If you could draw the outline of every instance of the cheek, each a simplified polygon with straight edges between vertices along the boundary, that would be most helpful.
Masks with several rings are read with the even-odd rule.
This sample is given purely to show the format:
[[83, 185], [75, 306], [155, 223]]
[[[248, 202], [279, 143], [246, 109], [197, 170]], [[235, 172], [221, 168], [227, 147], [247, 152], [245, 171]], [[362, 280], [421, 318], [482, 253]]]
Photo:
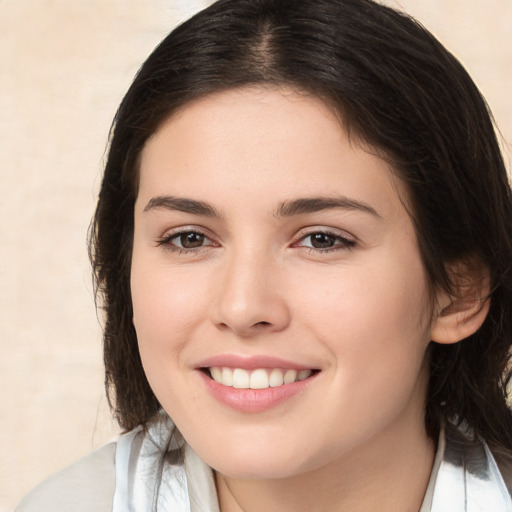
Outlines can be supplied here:
[[175, 401], [173, 395], [181, 389], [180, 379], [183, 374], [183, 354], [192, 333], [204, 318], [204, 305], [200, 299], [205, 295], [198, 292], [197, 284], [191, 281], [190, 273], [186, 278], [175, 269], [170, 269], [166, 263], [152, 259], [143, 252], [139, 254], [135, 248], [132, 261], [131, 288], [133, 307], [133, 321], [137, 336], [141, 358], [148, 381], [162, 404]]
[[394, 258], [384, 258], [382, 263], [347, 269], [336, 276], [315, 276], [316, 287], [307, 294], [308, 301], [304, 300], [302, 314], [315, 331], [315, 337], [321, 340], [335, 357], [336, 364], [343, 369], [335, 376], [347, 384], [374, 393], [386, 388], [401, 387], [407, 381], [411, 386], [421, 370], [426, 349], [429, 343], [428, 294], [424, 272], [419, 258], [397, 258], [395, 253]]
[[199, 317], [199, 313], [203, 308], [200, 292], [196, 283], [191, 275], [182, 276], [180, 272], [175, 269], [170, 269], [160, 262], [146, 261], [142, 258], [138, 258], [135, 251], [132, 265], [131, 282], [131, 288], [134, 316], [134, 324], [138, 334], [140, 343], [150, 342], [154, 344], [168, 346], [179, 342], [184, 336], [187, 331], [193, 327]]
[[400, 334], [399, 338], [410, 337], [417, 337], [420, 331], [426, 330], [428, 325], [428, 294], [425, 277], [421, 265], [412, 263], [401, 267], [398, 261], [396, 265], [369, 265], [359, 268], [350, 267], [333, 273], [329, 268], [324, 275], [317, 272], [313, 279], [303, 281], [304, 286], [295, 292], [296, 296], [302, 298], [299, 302], [304, 314], [318, 320], [315, 324], [326, 333], [337, 331], [338, 335], [348, 332], [358, 333], [358, 338], [370, 344], [384, 337], [384, 332]]
[[183, 396], [187, 396], [188, 406], [195, 401], [193, 393], [189, 392], [185, 381], [188, 372], [183, 362], [183, 355], [186, 351], [187, 342], [190, 338], [190, 333], [194, 331], [198, 316], [197, 310], [201, 307], [198, 303], [197, 294], [193, 287], [182, 286], [179, 279], [168, 279], [163, 272], [155, 277], [155, 267], [149, 272], [145, 270], [147, 266], [134, 266], [131, 285], [134, 315], [134, 326], [136, 331], [142, 364], [149, 383], [159, 401], [167, 412], [173, 417], [179, 417], [179, 411], [187, 405], [182, 403]]

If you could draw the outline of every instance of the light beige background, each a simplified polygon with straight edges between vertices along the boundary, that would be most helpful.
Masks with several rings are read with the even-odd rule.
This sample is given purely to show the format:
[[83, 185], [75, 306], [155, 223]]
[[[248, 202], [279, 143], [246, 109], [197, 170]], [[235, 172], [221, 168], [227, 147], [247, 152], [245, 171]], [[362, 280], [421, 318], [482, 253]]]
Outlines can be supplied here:
[[[205, 0], [4, 0], [0, 1], [0, 317], [0, 512], [10, 511], [23, 494], [44, 477], [109, 440], [116, 432], [104, 398], [101, 353], [101, 335], [95, 313], [85, 239], [99, 181], [109, 125], [118, 103], [142, 60], [175, 23], [209, 2]], [[424, 23], [463, 61], [487, 98], [508, 145], [512, 144], [512, 0], [402, 0], [401, 5]]]

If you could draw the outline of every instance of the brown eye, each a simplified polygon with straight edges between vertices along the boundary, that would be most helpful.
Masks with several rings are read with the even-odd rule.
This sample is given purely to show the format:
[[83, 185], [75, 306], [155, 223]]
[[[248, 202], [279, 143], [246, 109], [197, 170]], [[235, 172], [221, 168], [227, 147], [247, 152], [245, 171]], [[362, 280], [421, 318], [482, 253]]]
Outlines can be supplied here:
[[335, 246], [339, 238], [329, 234], [325, 233], [316, 233], [309, 235], [311, 247], [318, 249], [323, 249], [330, 248]]
[[217, 247], [220, 245], [202, 232], [189, 229], [184, 229], [180, 231], [165, 235], [163, 237], [156, 240], [156, 245], [164, 248], [169, 251], [175, 251], [181, 254], [188, 253], [194, 253], [195, 251], [205, 249], [211, 247]]
[[193, 232], [188, 232], [180, 235], [175, 239], [177, 243], [175, 244], [178, 246], [186, 249], [190, 249], [197, 248], [203, 246], [206, 238], [204, 234]]
[[308, 248], [313, 251], [326, 252], [337, 250], [351, 249], [355, 247], [357, 244], [356, 240], [349, 234], [343, 235], [326, 231], [318, 231], [314, 232], [311, 232], [300, 239], [295, 245], [298, 247]]

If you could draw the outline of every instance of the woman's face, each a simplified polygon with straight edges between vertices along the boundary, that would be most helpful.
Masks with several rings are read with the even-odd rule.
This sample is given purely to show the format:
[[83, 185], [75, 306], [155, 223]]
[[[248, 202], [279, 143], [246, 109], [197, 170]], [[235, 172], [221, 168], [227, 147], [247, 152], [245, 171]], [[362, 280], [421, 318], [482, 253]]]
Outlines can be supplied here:
[[224, 474], [248, 478], [284, 477], [324, 467], [364, 452], [383, 453], [407, 438], [424, 436], [424, 405], [428, 375], [425, 352], [430, 340], [429, 295], [413, 225], [403, 205], [407, 194], [383, 160], [354, 141], [350, 141], [334, 114], [319, 100], [284, 89], [247, 88], [208, 96], [185, 107], [158, 130], [142, 151], [139, 194], [135, 206], [135, 225], [131, 282], [135, 324], [145, 371], [156, 396], [196, 452], [211, 466]]

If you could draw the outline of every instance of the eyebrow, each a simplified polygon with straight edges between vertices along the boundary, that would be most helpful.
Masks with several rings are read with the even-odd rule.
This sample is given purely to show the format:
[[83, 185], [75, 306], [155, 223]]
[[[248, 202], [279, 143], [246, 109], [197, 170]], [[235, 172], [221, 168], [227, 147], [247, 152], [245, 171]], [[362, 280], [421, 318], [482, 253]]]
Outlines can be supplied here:
[[201, 216], [221, 218], [223, 216], [212, 206], [206, 202], [185, 198], [170, 196], [158, 196], [152, 198], [144, 208], [144, 213], [156, 209], [163, 209], [183, 212]]
[[283, 202], [273, 214], [278, 217], [287, 217], [312, 213], [330, 209], [339, 209], [360, 211], [377, 217], [382, 218], [374, 208], [366, 203], [353, 199], [345, 197], [314, 197], [310, 198], [301, 198]]
[[[277, 217], [289, 217], [308, 214], [331, 209], [339, 209], [360, 211], [381, 218], [378, 212], [371, 206], [363, 202], [353, 199], [345, 197], [312, 197], [310, 198], [301, 198], [285, 201], [278, 206], [273, 215]], [[146, 212], [156, 209], [163, 209], [176, 211], [213, 218], [222, 218], [221, 213], [211, 205], [205, 202], [187, 198], [168, 196], [156, 196], [149, 201], [143, 210]]]

